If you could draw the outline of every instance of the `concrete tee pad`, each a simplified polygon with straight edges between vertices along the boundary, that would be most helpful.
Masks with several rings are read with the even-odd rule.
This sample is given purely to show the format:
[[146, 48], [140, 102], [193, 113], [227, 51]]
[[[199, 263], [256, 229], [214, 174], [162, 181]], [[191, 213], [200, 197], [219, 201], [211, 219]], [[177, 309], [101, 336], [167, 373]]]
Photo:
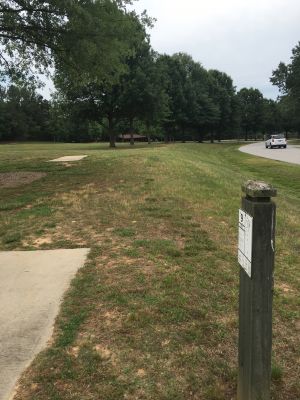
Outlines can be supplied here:
[[50, 162], [67, 162], [78, 161], [83, 159], [87, 157], [87, 155], [78, 155], [74, 156], [66, 156], [51, 160], [48, 161]]
[[31, 362], [36, 354], [46, 347], [47, 342], [51, 337], [54, 320], [59, 310], [60, 302], [64, 293], [78, 269], [84, 265], [89, 249], [81, 248], [81, 249], [33, 251], [22, 251], [0, 252], [0, 400], [10, 399], [15, 385], [21, 373]]

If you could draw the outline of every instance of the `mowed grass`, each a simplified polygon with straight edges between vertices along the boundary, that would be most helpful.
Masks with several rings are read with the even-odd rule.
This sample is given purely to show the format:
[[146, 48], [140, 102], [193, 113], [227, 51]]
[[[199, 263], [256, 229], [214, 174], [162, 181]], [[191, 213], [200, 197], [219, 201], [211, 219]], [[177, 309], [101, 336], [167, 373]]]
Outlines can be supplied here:
[[[237, 370], [238, 302], [237, 217], [241, 194], [240, 186], [246, 179], [261, 179], [269, 182], [278, 188], [277, 241], [274, 304], [274, 328], [272, 394], [274, 400], [299, 400], [300, 396], [300, 314], [300, 167], [255, 157], [240, 153], [236, 144], [195, 144], [121, 146], [115, 151], [102, 144], [35, 144], [0, 145], [0, 172], [30, 171], [46, 172], [47, 176], [26, 186], [1, 189], [0, 208], [0, 250], [24, 250], [81, 247], [92, 247], [88, 261], [77, 275], [65, 297], [50, 346], [39, 355], [22, 377], [16, 396], [17, 400], [153, 399], [172, 400], [198, 399], [213, 400], [235, 399], [236, 393]], [[54, 164], [44, 162], [60, 155], [88, 154], [89, 158], [73, 164]]]

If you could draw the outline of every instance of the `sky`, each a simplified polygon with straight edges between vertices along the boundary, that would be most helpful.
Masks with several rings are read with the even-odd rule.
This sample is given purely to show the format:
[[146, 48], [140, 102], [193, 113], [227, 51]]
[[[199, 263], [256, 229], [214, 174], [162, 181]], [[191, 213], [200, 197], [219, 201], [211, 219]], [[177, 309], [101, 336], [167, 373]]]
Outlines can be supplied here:
[[[276, 69], [280, 61], [287, 63], [290, 61], [291, 51], [300, 40], [300, 0], [155, 0], [140, 0], [134, 1], [133, 8], [139, 13], [146, 9], [149, 16], [156, 18], [154, 28], [149, 31], [152, 46], [154, 50], [160, 53], [173, 54], [177, 52], [184, 52], [189, 54], [207, 69], [216, 69], [225, 72], [231, 76], [238, 91], [243, 87], [251, 87], [258, 88], [266, 98], [276, 99], [279, 91], [268, 81], [272, 74], [272, 70]], [[47, 80], [43, 92], [44, 96], [49, 97], [51, 86]]]
[[231, 76], [237, 89], [244, 87], [256, 87], [268, 98], [277, 98], [278, 90], [268, 81], [272, 74], [272, 70], [276, 69], [280, 61], [289, 62], [292, 48], [300, 41], [300, 0], [173, 0], [140, 0], [134, 3], [134, 9], [139, 13], [146, 9], [149, 15], [157, 19], [154, 28], [150, 31], [152, 48], [160, 53], [172, 54], [178, 52], [186, 52], [208, 69], [216, 69], [225, 72]]

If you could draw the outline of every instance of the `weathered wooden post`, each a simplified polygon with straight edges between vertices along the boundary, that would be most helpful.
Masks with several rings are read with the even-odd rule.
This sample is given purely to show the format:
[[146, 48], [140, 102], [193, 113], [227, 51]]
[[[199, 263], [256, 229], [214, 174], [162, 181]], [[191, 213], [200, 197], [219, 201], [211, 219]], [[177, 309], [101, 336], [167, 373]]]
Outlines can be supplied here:
[[272, 307], [275, 240], [275, 224], [276, 206], [270, 199], [278, 193], [274, 188], [265, 182], [253, 181], [248, 181], [241, 187], [246, 196], [242, 198], [242, 208], [239, 212], [239, 244], [238, 257], [240, 265], [239, 324], [239, 347], [238, 400], [270, 400], [271, 364], [272, 340]]

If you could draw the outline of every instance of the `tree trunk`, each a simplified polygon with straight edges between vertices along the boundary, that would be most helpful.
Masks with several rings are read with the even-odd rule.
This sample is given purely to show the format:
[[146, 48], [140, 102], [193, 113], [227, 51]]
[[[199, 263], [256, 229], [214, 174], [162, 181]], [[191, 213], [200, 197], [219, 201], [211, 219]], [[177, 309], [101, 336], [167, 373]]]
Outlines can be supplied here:
[[183, 123], [182, 128], [182, 143], [185, 143], [186, 141], [185, 130], [185, 126]]
[[203, 137], [202, 132], [199, 132], [198, 135], [198, 143], [202, 143], [203, 141]]
[[108, 118], [108, 126], [109, 140], [110, 144], [109, 147], [111, 148], [115, 148], [116, 146], [116, 139], [114, 129], [113, 119], [110, 115]]
[[150, 127], [150, 125], [148, 121], [146, 123], [146, 127], [147, 133], [146, 133], [148, 144], [151, 144], [151, 138], [149, 133]]
[[133, 120], [135, 120], [131, 117], [129, 121], [130, 125], [130, 145], [134, 145], [135, 143], [134, 144], [134, 139], [133, 135], [134, 133], [133, 124]]
[[210, 134], [210, 142], [213, 143], [214, 143], [214, 134], [212, 131]]

